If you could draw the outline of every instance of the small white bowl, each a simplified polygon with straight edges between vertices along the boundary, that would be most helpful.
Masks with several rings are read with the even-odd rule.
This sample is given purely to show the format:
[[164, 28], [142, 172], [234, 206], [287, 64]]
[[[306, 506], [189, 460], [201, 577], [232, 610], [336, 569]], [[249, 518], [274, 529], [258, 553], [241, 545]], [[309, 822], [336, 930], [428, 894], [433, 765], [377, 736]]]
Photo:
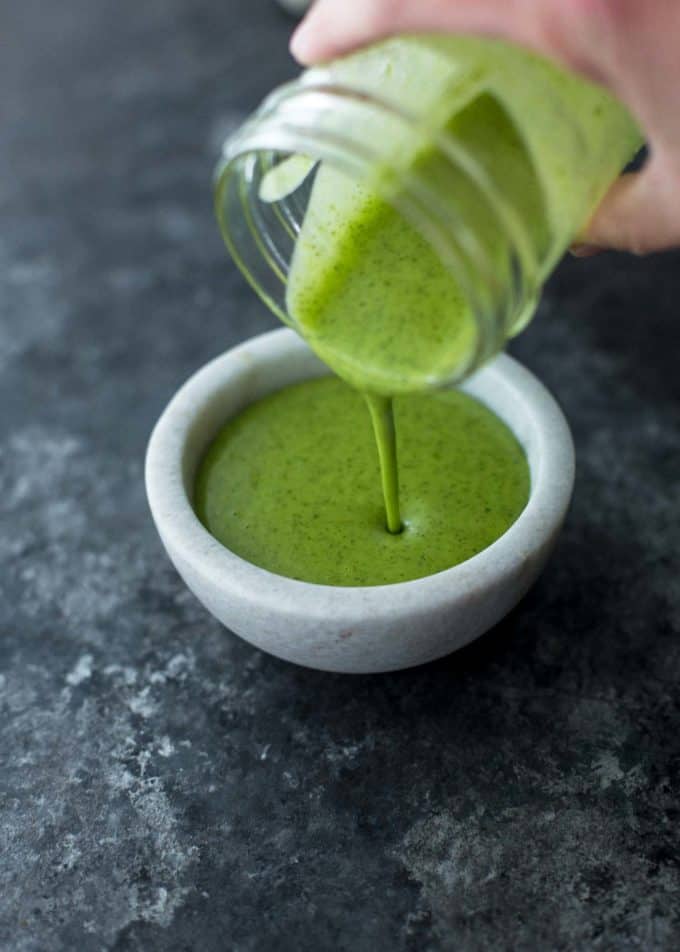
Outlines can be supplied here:
[[296, 334], [284, 328], [251, 339], [207, 364], [186, 382], [166, 407], [151, 436], [146, 457], [146, 487], [152, 515], [167, 552], [186, 584], [217, 619], [257, 647], [281, 658], [316, 669], [353, 673], [389, 671], [417, 665], [450, 653], [484, 633], [512, 609], [537, 578], [555, 542], [572, 494], [574, 471], [573, 443], [565, 418], [550, 394], [532, 374], [506, 355], [497, 358], [464, 384], [463, 389], [484, 403], [509, 425], [526, 451], [532, 480], [528, 504], [511, 528], [493, 544], [464, 563], [428, 577], [387, 586], [365, 587], [335, 587], [306, 583], [273, 574], [238, 557], [210, 535], [197, 518], [192, 507], [193, 487], [199, 461], [223, 424], [249, 404], [286, 385], [329, 372]]

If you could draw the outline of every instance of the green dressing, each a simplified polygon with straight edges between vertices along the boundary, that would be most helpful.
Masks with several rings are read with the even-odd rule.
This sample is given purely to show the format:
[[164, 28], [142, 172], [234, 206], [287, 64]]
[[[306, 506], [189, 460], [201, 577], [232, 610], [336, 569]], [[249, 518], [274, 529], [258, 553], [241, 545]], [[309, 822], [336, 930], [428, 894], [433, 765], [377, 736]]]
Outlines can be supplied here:
[[195, 494], [196, 511], [208, 530], [231, 551], [253, 563], [281, 575], [322, 584], [348, 586], [388, 584], [426, 576], [466, 560], [492, 543], [511, 526], [527, 503], [530, 482], [526, 458], [514, 435], [494, 414], [472, 398], [456, 390], [394, 399], [399, 448], [399, 473], [403, 531], [394, 535], [386, 531], [377, 452], [363, 397], [335, 377], [324, 377], [288, 387], [259, 401], [228, 422], [210, 448], [199, 471]]
[[[295, 247], [288, 279], [286, 304], [294, 324], [314, 350], [334, 371], [359, 389], [386, 394], [418, 391], [443, 383], [472, 360], [477, 344], [477, 325], [466, 293], [430, 244], [380, 193], [394, 191], [384, 182], [369, 186], [322, 165], [316, 173], [310, 200]], [[506, 203], [522, 212], [524, 224], [530, 223], [534, 242], [541, 247], [547, 243], [547, 232], [539, 182], [513, 123], [493, 98], [486, 95], [476, 99], [449, 121], [447, 128], [492, 176], [502, 177]], [[409, 171], [427, 180], [441, 194], [456, 195], [456, 212], [463, 221], [474, 222], [474, 240], [478, 258], [485, 263], [488, 285], [479, 293], [492, 294], [494, 275], [508, 267], [506, 235], [484, 195], [439, 153], [430, 149], [415, 155]]]

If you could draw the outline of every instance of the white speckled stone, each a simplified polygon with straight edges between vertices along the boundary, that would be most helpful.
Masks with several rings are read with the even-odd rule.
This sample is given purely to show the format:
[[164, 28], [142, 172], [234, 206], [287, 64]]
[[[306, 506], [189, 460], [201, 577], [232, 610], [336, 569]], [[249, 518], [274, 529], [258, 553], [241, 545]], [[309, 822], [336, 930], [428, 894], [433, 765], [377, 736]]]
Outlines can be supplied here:
[[388, 671], [424, 663], [458, 649], [492, 627], [520, 600], [538, 576], [554, 544], [571, 496], [574, 473], [573, 445], [567, 423], [553, 398], [534, 376], [508, 356], [500, 356], [466, 383], [463, 389], [484, 402], [512, 428], [528, 455], [532, 487], [528, 505], [513, 526], [495, 543], [465, 563], [423, 579], [388, 586], [353, 588], [314, 585], [279, 576], [244, 561], [212, 537], [195, 516], [190, 499], [199, 460], [223, 423], [253, 401], [288, 384], [329, 372], [292, 331], [282, 329], [253, 338], [206, 365], [179, 390], [159, 419], [149, 442], [146, 464], [146, 486], [152, 514], [168, 554], [188, 586], [213, 615], [252, 644], [283, 659], [313, 668], [354, 673]]

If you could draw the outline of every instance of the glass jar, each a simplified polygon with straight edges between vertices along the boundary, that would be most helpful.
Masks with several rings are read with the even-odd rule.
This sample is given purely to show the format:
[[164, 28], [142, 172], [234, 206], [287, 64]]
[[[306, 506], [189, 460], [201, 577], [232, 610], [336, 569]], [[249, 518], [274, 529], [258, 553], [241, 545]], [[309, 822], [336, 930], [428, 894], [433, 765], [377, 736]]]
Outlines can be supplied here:
[[489, 39], [430, 36], [392, 39], [328, 65], [308, 70], [297, 80], [274, 91], [226, 144], [216, 175], [216, 211], [227, 247], [255, 290], [281, 320], [295, 328], [333, 369], [360, 388], [388, 395], [458, 382], [499, 351], [532, 317], [542, 284], [608, 187], [641, 144], [640, 133], [625, 109], [602, 89], [512, 45]]

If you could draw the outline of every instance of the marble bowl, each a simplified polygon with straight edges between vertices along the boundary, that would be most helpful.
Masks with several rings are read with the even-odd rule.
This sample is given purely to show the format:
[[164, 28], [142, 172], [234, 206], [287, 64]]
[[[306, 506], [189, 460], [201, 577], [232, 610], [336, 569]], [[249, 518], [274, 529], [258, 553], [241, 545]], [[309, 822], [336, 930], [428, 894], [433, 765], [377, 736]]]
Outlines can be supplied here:
[[184, 384], [165, 409], [151, 436], [146, 457], [146, 487], [152, 515], [165, 548], [180, 575], [204, 606], [228, 628], [262, 650], [294, 663], [318, 669], [352, 673], [383, 672], [417, 665], [450, 653], [484, 633], [514, 607], [538, 576], [555, 542], [572, 494], [574, 467], [573, 443], [565, 418], [550, 394], [533, 375], [508, 356], [500, 356], [465, 383], [463, 389], [487, 405], [512, 428], [527, 454], [531, 475], [531, 493], [527, 506], [509, 530], [489, 547], [460, 565], [422, 579], [379, 587], [336, 587], [305, 583], [273, 574], [240, 558], [211, 536], [197, 518], [192, 507], [193, 484], [200, 459], [224, 422], [255, 400], [286, 385], [329, 372], [294, 332], [283, 328], [251, 339], [207, 364]]

